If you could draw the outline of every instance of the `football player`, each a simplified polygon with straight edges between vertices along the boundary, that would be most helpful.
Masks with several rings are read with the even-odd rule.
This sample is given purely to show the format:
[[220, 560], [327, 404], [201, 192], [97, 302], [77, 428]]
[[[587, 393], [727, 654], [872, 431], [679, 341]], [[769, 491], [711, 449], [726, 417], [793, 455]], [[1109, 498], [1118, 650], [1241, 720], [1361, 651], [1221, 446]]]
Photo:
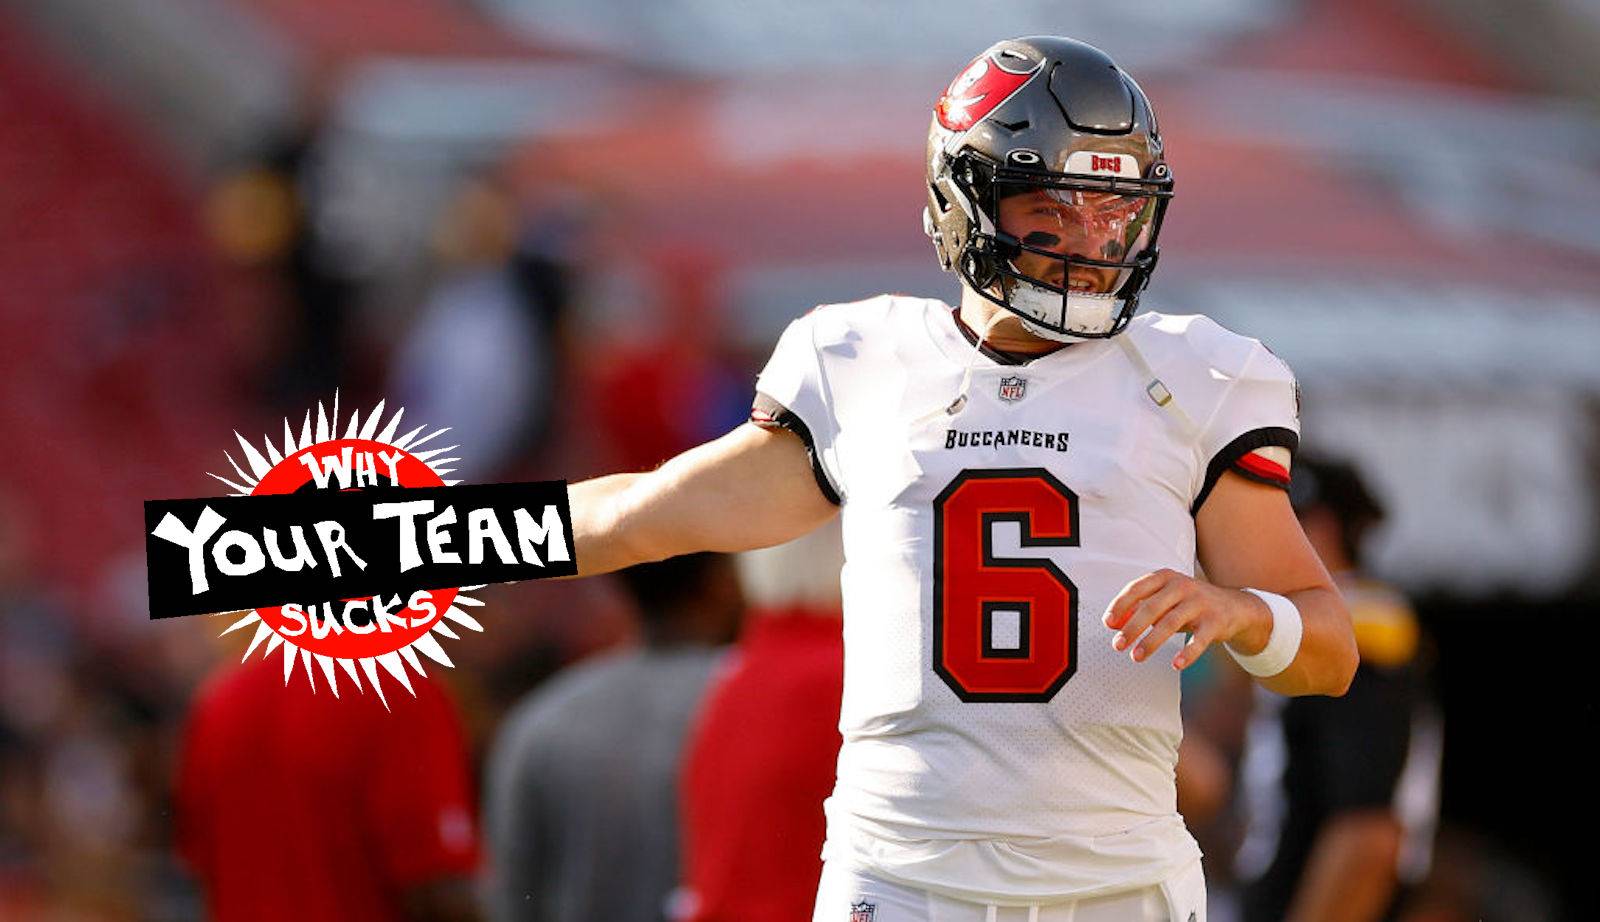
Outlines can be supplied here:
[[1285, 491], [1298, 434], [1296, 384], [1287, 366], [1261, 345], [1201, 317], [1134, 313], [1157, 260], [1157, 236], [1174, 186], [1151, 105], [1137, 84], [1097, 48], [1065, 38], [1035, 37], [996, 43], [959, 74], [936, 104], [928, 139], [926, 226], [942, 264], [962, 280], [960, 305], [898, 295], [819, 307], [791, 323], [759, 378], [750, 422], [649, 472], [601, 477], [571, 487], [576, 563], [587, 574], [696, 550], [735, 551], [781, 543], [841, 514], [846, 562], [841, 573], [846, 657], [837, 784], [826, 806], [828, 832], [817, 922], [944, 920], [1202, 920], [1206, 917], [1199, 851], [1175, 807], [1174, 768], [1180, 735], [1179, 672], [1220, 644], [1267, 688], [1288, 695], [1343, 693], [1357, 664], [1345, 605], [1298, 525]]

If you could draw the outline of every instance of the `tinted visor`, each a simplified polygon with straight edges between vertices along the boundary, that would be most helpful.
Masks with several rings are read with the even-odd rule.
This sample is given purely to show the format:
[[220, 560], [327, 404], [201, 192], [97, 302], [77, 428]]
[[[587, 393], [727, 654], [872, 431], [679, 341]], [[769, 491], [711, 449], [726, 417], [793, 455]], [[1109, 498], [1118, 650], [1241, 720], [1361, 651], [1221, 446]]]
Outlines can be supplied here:
[[[1071, 258], [1071, 262], [1111, 269], [1133, 269], [1135, 258], [1151, 245], [1158, 202], [1157, 195], [1044, 185], [998, 185], [997, 229], [1019, 242], [1022, 252], [1012, 264], [1021, 271], [1031, 256], [1059, 259]], [[1049, 277], [1058, 274], [1049, 270], [1024, 273], [1048, 283], [1063, 284]], [[1098, 290], [1116, 290], [1096, 285]]]

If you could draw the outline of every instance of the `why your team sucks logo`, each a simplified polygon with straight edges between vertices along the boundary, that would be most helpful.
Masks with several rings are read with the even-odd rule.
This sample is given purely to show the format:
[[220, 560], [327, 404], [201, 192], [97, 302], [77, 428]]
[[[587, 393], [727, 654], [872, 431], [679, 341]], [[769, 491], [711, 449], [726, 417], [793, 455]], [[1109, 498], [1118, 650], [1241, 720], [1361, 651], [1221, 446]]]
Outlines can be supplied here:
[[443, 666], [453, 665], [435, 637], [458, 639], [450, 624], [481, 632], [482, 626], [466, 609], [485, 604], [469, 594], [487, 584], [575, 574], [566, 486], [562, 481], [465, 485], [446, 479], [455, 446], [434, 447], [428, 444], [447, 430], [420, 426], [401, 433], [402, 410], [385, 416], [382, 403], [364, 417], [357, 411], [341, 422], [336, 397], [331, 418], [319, 403], [314, 426], [309, 411], [298, 434], [286, 419], [281, 440], [265, 438], [257, 446], [237, 435], [244, 465], [227, 455], [233, 476], [211, 475], [235, 491], [229, 496], [152, 500], [144, 503], [150, 613], [154, 619], [221, 612], [237, 619], [224, 633], [254, 627], [246, 658], [265, 642], [267, 656], [282, 648], [286, 684], [298, 666], [315, 689], [319, 677], [337, 697], [336, 665], [359, 690], [362, 675], [382, 697], [378, 668], [411, 691], [407, 670], [425, 675], [419, 654]]

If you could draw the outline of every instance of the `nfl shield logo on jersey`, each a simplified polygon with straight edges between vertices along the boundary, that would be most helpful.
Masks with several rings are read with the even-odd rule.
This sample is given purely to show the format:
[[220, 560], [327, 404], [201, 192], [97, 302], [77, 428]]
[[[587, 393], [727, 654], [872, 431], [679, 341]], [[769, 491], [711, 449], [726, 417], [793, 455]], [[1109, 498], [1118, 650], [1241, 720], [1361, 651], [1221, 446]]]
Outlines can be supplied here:
[[875, 904], [870, 902], [852, 903], [850, 907], [850, 913], [848, 922], [872, 922], [875, 914]]
[[1003, 377], [999, 383], [999, 390], [998, 395], [1001, 400], [1011, 402], [1019, 400], [1023, 397], [1026, 385], [1026, 380], [1019, 376]]

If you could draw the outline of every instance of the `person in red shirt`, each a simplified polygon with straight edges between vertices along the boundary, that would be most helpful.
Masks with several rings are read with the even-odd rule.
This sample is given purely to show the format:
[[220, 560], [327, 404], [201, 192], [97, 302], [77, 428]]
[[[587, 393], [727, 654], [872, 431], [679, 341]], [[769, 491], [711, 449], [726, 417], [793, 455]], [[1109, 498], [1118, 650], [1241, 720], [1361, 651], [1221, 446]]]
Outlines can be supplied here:
[[214, 675], [197, 695], [186, 723], [175, 790], [177, 849], [202, 882], [208, 917], [219, 922], [258, 920], [460, 920], [478, 917], [471, 884], [479, 863], [471, 767], [461, 718], [454, 703], [438, 682], [412, 674], [414, 696], [393, 685], [385, 691], [388, 709], [373, 689], [344, 686], [336, 698], [325, 684], [313, 691], [302, 672], [285, 684], [280, 660], [268, 656]]
[[843, 646], [838, 574], [843, 560], [837, 521], [793, 542], [739, 557], [740, 577], [750, 607], [739, 644], [708, 690], [687, 746], [680, 784], [684, 870], [682, 917], [690, 922], [799, 922], [810, 919], [821, 871], [825, 824], [822, 804], [832, 790], [841, 736], [838, 727], [843, 681]]

